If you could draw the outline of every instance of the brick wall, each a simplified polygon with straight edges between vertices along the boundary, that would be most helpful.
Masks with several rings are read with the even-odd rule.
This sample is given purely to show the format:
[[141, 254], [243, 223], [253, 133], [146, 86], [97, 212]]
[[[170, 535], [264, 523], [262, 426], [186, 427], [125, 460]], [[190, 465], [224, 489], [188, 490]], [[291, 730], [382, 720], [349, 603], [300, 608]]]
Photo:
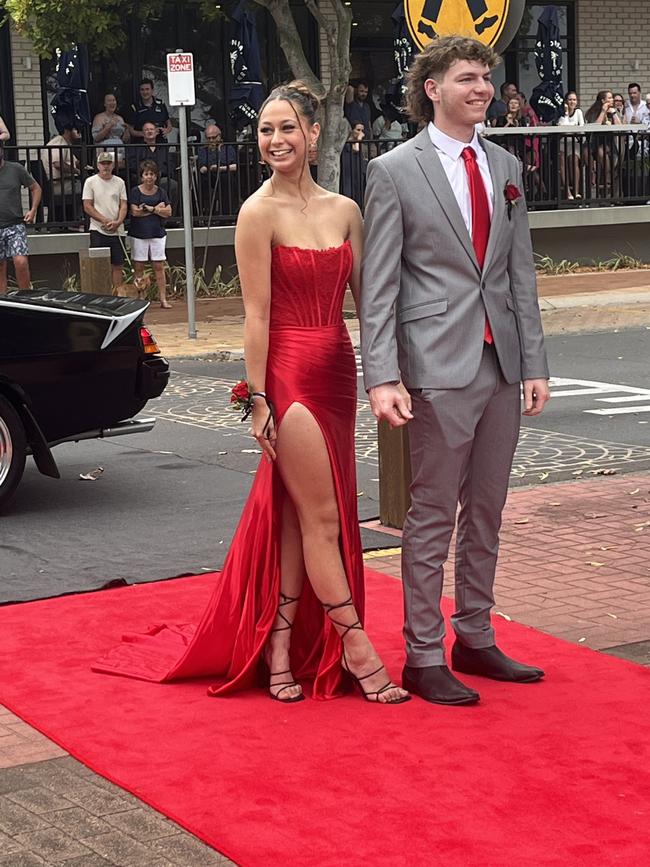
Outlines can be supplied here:
[[577, 0], [578, 68], [578, 93], [583, 111], [590, 106], [599, 90], [607, 88], [622, 92], [627, 99], [627, 83], [637, 81], [641, 84], [643, 95], [650, 90], [650, 1], [644, 0]]
[[22, 37], [12, 26], [10, 35], [13, 82], [14, 83], [15, 137], [17, 144], [21, 146], [43, 144], [43, 116], [40, 71], [40, 62], [29, 41]]

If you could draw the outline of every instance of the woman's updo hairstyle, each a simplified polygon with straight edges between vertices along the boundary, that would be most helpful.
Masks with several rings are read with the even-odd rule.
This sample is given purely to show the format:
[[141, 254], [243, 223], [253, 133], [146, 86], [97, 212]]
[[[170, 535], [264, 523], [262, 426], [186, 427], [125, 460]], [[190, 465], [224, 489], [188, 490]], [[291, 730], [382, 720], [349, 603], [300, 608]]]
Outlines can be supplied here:
[[270, 94], [261, 106], [259, 113], [260, 116], [265, 107], [271, 102], [277, 100], [283, 100], [288, 101], [293, 105], [296, 112], [300, 115], [312, 126], [316, 121], [316, 116], [320, 106], [320, 100], [304, 82], [299, 80], [295, 80], [286, 84], [276, 87]]

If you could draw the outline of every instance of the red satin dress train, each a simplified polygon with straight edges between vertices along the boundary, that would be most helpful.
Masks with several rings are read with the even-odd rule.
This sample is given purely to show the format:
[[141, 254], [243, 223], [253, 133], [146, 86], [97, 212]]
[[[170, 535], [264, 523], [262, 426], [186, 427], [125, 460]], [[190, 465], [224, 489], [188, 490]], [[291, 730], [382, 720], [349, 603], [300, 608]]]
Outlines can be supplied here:
[[[340, 518], [340, 548], [354, 603], [362, 621], [364, 609], [363, 560], [358, 526], [354, 434], [357, 393], [356, 365], [353, 349], [342, 316], [343, 298], [352, 266], [352, 249], [348, 241], [340, 247], [318, 250], [280, 246], [272, 250], [270, 337], [265, 390], [275, 405], [279, 438], [284, 414], [294, 402], [306, 407], [320, 427], [328, 451]], [[281, 520], [283, 500], [286, 494], [276, 465], [262, 459], [228, 554], [209, 603], [198, 626], [160, 624], [150, 627], [146, 634], [124, 634], [121, 642], [93, 665], [95, 671], [159, 682], [211, 676], [216, 679], [207, 692], [216, 697], [255, 685], [260, 657], [273, 625], [279, 600]], [[344, 679], [340, 665], [341, 641], [306, 579], [292, 632], [291, 659], [294, 678], [313, 681], [313, 697], [323, 699], [336, 697], [344, 692]]]

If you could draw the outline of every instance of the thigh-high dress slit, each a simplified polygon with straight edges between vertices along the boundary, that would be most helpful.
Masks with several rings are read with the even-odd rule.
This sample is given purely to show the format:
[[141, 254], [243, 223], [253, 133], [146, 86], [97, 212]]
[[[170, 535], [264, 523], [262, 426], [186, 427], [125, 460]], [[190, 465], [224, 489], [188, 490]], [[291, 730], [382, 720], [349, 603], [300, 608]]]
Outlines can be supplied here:
[[[362, 621], [364, 609], [363, 563], [358, 525], [354, 440], [357, 382], [355, 356], [342, 316], [343, 299], [352, 265], [352, 249], [349, 243], [322, 251], [282, 246], [272, 249], [271, 310], [266, 390], [275, 407], [279, 439], [284, 415], [292, 404], [301, 403], [317, 421], [327, 447], [340, 520], [340, 550], [354, 603]], [[92, 666], [95, 671], [159, 682], [201, 677], [215, 678], [207, 693], [218, 697], [254, 685], [262, 652], [273, 625], [279, 600], [283, 498], [287, 495], [276, 466], [262, 458], [228, 554], [210, 600], [198, 624], [155, 624], [143, 634], [128, 634]], [[313, 697], [330, 699], [344, 692], [340, 639], [306, 579], [296, 615], [291, 644], [291, 663], [294, 677], [313, 681]]]

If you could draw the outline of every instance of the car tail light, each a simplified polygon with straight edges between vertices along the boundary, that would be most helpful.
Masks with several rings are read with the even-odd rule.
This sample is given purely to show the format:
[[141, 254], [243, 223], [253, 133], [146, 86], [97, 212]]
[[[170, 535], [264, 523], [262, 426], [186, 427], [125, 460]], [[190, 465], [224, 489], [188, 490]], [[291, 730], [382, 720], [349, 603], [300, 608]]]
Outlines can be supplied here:
[[145, 326], [140, 326], [140, 336], [143, 349], [146, 354], [158, 353], [160, 351], [155, 339], [149, 329]]

